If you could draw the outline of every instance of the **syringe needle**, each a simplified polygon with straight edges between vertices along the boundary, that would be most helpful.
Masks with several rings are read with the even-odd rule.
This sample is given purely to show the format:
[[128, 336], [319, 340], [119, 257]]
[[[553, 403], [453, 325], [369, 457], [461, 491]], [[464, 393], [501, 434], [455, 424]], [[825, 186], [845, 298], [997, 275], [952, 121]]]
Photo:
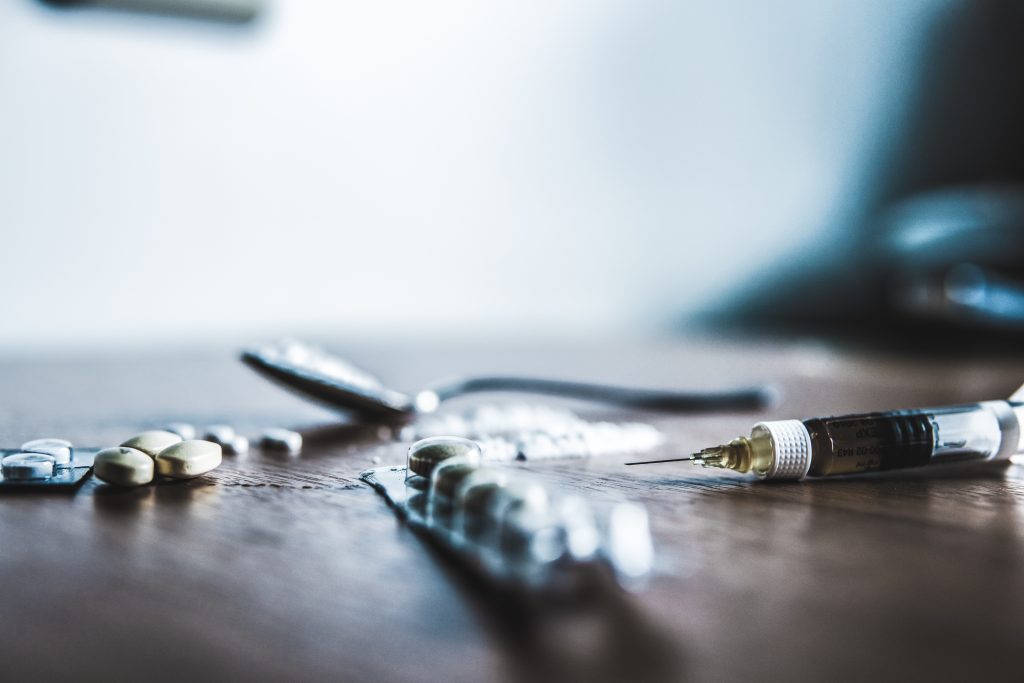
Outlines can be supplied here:
[[655, 464], [672, 462], [689, 461], [693, 460], [693, 456], [687, 456], [687, 457], [658, 460], [646, 461], [630, 462], [624, 464], [626, 465], [636, 465]]

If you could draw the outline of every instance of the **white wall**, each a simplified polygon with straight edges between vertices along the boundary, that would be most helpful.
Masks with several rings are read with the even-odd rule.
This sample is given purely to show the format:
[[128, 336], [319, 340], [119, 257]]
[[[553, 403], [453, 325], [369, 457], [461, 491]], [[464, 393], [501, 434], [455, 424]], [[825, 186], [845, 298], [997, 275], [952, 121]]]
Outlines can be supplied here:
[[273, 1], [259, 26], [245, 30], [100, 12], [55, 12], [24, 0], [0, 5], [0, 349], [24, 349], [76, 343], [184, 341], [217, 336], [321, 331], [368, 335], [456, 329], [587, 334], [654, 328], [689, 308], [707, 304], [736, 283], [720, 264], [750, 265], [819, 235], [848, 203], [844, 195], [867, 157], [873, 130], [903, 88], [909, 52], [937, 4], [808, 0], [682, 3], [641, 0], [319, 2], [308, 0]]

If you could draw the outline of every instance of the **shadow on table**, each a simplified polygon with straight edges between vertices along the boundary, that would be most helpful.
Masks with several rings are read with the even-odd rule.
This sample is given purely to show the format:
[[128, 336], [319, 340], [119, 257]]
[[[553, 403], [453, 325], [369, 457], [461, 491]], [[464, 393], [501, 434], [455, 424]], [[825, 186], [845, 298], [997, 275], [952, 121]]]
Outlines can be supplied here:
[[91, 492], [95, 509], [102, 514], [114, 515], [133, 514], [157, 504], [166, 504], [190, 505], [200, 499], [216, 495], [215, 485], [203, 478], [182, 481], [162, 479], [152, 484], [128, 488], [114, 486], [97, 481]]
[[549, 598], [497, 586], [471, 571], [463, 562], [426, 538], [417, 535], [465, 595], [486, 631], [492, 635], [506, 665], [504, 678], [514, 681], [586, 681], [593, 683], [608, 681], [679, 681], [684, 673], [682, 647], [640, 609], [630, 594], [624, 591], [609, 577], [604, 577], [585, 593], [567, 598]]

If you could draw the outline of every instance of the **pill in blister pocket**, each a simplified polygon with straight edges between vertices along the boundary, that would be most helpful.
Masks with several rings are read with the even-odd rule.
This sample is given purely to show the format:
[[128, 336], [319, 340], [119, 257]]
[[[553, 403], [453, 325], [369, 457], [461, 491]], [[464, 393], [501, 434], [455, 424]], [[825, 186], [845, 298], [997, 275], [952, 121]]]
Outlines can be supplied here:
[[73, 447], [71, 442], [62, 439], [50, 438], [33, 439], [21, 445], [21, 450], [25, 452], [39, 453], [51, 456], [54, 460], [57, 467], [65, 467], [70, 466], [73, 461]]
[[4, 457], [0, 465], [4, 479], [13, 480], [46, 479], [53, 476], [56, 462], [52, 456], [46, 454], [22, 452], [9, 455]]
[[179, 435], [168, 431], [156, 430], [152, 430], [138, 434], [122, 443], [121, 446], [132, 448], [139, 450], [154, 458], [163, 450], [168, 447], [183, 440]]
[[481, 457], [481, 448], [476, 442], [460, 437], [439, 436], [419, 440], [411, 446], [408, 452], [407, 465], [408, 470], [425, 477], [429, 477], [435, 466], [446, 459], [457, 456]]
[[448, 530], [452, 530], [453, 509], [451, 503], [451, 499], [455, 489], [459, 483], [479, 468], [480, 464], [480, 455], [475, 453], [451, 457], [437, 464], [432, 471], [426, 506], [427, 519], [429, 523]]
[[281, 428], [269, 428], [263, 431], [260, 441], [260, 445], [263, 449], [268, 450], [285, 451], [289, 453], [297, 453], [301, 451], [302, 445], [302, 435], [297, 432]]
[[479, 453], [470, 452], [465, 455], [457, 456], [446, 459], [435, 466], [431, 475], [430, 492], [430, 499], [441, 498], [450, 499], [459, 483], [480, 466], [481, 460]]
[[209, 441], [195, 440], [186, 440], [171, 446], [161, 452], [156, 458], [156, 467], [159, 474], [170, 477], [184, 479], [196, 477], [209, 472], [222, 463], [222, 450], [220, 445]]
[[96, 454], [93, 467], [95, 475], [100, 479], [110, 484], [118, 486], [138, 486], [150, 483], [154, 476], [154, 459], [147, 454], [134, 448], [121, 446], [102, 450]]

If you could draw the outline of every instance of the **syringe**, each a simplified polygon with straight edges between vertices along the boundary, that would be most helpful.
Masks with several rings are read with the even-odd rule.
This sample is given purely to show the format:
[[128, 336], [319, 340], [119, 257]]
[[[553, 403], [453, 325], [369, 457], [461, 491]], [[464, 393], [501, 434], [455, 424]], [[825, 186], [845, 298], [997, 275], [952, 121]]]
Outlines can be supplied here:
[[743, 473], [752, 472], [762, 479], [796, 479], [918, 467], [935, 464], [1006, 459], [1024, 448], [1021, 438], [1024, 424], [1024, 403], [1018, 393], [1010, 401], [998, 400], [948, 407], [902, 410], [800, 420], [765, 421], [754, 425], [750, 437], [739, 437], [726, 444], [706, 448], [686, 458], [627, 463], [631, 465], [690, 460], [698, 465], [731, 469]]

